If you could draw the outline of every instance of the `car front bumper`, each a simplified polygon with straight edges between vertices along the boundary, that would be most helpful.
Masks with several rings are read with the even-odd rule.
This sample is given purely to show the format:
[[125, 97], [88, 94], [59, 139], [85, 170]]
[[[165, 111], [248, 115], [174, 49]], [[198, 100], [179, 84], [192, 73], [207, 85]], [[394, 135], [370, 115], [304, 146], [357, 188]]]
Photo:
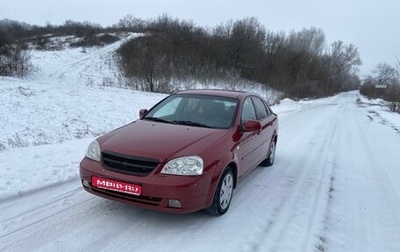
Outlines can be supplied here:
[[[193, 212], [206, 208], [212, 200], [217, 179], [213, 179], [213, 172], [206, 173], [200, 176], [181, 176], [160, 174], [158, 166], [153, 173], [147, 176], [136, 176], [128, 174], [123, 174], [105, 169], [99, 162], [84, 158], [80, 165], [80, 175], [83, 187], [87, 191], [95, 195], [144, 208], [157, 211], [173, 213], [181, 213], [181, 214]], [[136, 195], [114, 191], [93, 186], [91, 181], [93, 176], [105, 178], [141, 186], [141, 195]]]

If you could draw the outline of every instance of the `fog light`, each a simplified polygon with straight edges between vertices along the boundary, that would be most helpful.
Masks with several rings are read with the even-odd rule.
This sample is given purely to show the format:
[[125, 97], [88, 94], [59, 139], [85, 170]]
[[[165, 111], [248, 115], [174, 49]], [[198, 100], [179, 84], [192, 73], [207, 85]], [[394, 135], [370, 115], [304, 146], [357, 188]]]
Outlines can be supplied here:
[[177, 208], [181, 208], [182, 206], [179, 200], [171, 199], [169, 199], [168, 204], [169, 207]]
[[84, 187], [89, 187], [89, 182], [85, 180], [82, 180], [82, 183]]

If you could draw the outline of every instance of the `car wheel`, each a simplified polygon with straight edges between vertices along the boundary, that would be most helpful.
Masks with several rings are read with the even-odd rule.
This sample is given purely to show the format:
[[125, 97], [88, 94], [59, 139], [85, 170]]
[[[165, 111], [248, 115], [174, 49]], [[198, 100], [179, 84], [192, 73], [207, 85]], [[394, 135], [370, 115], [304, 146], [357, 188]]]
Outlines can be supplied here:
[[224, 172], [219, 182], [218, 183], [216, 191], [211, 206], [205, 209], [206, 212], [212, 215], [218, 216], [222, 215], [228, 211], [232, 197], [233, 193], [234, 183], [234, 176], [231, 168], [228, 167]]
[[273, 140], [271, 143], [269, 154], [269, 155], [261, 164], [261, 166], [266, 166], [268, 167], [273, 165], [275, 160], [276, 148], [276, 140]]

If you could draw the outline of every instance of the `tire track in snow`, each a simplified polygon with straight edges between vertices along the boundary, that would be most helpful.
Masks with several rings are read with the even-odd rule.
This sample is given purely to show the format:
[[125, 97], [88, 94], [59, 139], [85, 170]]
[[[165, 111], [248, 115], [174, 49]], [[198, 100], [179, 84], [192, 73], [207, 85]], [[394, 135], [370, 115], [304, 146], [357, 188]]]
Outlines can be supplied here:
[[[211, 221], [211, 217], [200, 213], [189, 215], [171, 215], [144, 210], [124, 204], [103, 199], [91, 195], [81, 189], [78, 181], [77, 185], [65, 184], [59, 187], [54, 187], [54, 192], [39, 192], [8, 203], [3, 212], [9, 213], [7, 227], [2, 228], [0, 235], [0, 251], [105, 251], [114, 250], [118, 246], [123, 251], [129, 251], [133, 249], [140, 251], [157, 251], [165, 249], [165, 236], [177, 239], [174, 231], [169, 236], [170, 228], [183, 232], [192, 224], [195, 230], [205, 222], [198, 219]], [[24, 203], [28, 204], [26, 208], [18, 209], [17, 213], [9, 214]], [[190, 248], [190, 244], [182, 244], [182, 248]], [[162, 236], [154, 236], [155, 232], [161, 231]], [[38, 198], [43, 198], [44, 202], [37, 202]], [[44, 198], [51, 195], [49, 199]], [[36, 207], [31, 210], [32, 206]]]
[[[264, 224], [264, 228], [259, 235], [259, 239], [251, 247], [251, 251], [277, 251], [283, 249], [290, 251], [304, 251], [317, 250], [326, 217], [327, 212], [319, 209], [327, 209], [331, 187], [333, 164], [331, 145], [335, 129], [335, 125], [338, 121], [339, 111], [336, 106], [329, 105], [315, 108], [309, 108], [302, 112], [286, 115], [291, 125], [284, 123], [285, 118], [281, 118], [280, 145], [291, 146], [286, 150], [292, 150], [284, 154], [280, 153], [283, 162], [278, 162], [272, 169], [284, 169], [283, 177], [273, 178], [280, 181], [278, 194], [283, 196], [272, 214]], [[282, 248], [280, 244], [291, 244], [281, 240], [292, 239], [291, 248]], [[285, 126], [292, 128], [285, 137]], [[317, 134], [318, 139], [312, 138], [319, 130], [323, 136]], [[326, 122], [320, 126], [318, 122]], [[303, 147], [309, 151], [301, 150]]]
[[[320, 243], [317, 248], [322, 251], [399, 251], [398, 238], [394, 238], [399, 231], [400, 221], [397, 210], [400, 205], [400, 194], [396, 192], [397, 183], [392, 179], [399, 177], [398, 169], [393, 169], [393, 163], [389, 160], [396, 158], [393, 149], [382, 151], [383, 143], [394, 136], [390, 133], [391, 128], [376, 127], [380, 122], [364, 116], [370, 114], [368, 108], [350, 103], [342, 107], [340, 122], [336, 127], [336, 133], [332, 144], [333, 150], [332, 160], [334, 165], [331, 182], [331, 189], [327, 210], [325, 224], [320, 237]], [[399, 146], [389, 142], [388, 146]], [[382, 158], [382, 154], [390, 158]]]
[[[52, 185], [45, 188], [41, 188], [40, 190], [35, 190], [21, 197], [14, 197], [4, 201], [0, 204], [2, 211], [8, 213], [12, 212], [12, 215], [4, 215], [0, 218], [1, 228], [0, 239], [5, 238], [10, 235], [12, 235], [24, 229], [40, 223], [40, 222], [58, 215], [59, 214], [70, 210], [69, 208], [75, 207], [82, 203], [93, 199], [95, 197], [85, 197], [81, 200], [70, 203], [69, 199], [74, 197], [82, 190], [79, 184], [78, 180], [56, 185]], [[30, 202], [32, 198], [36, 199], [38, 195], [46, 195], [51, 194], [52, 191], [57, 190], [61, 187], [67, 187], [68, 189], [63, 193], [54, 195], [47, 199], [43, 199], [43, 202], [33, 208], [24, 208], [21, 204]], [[11, 209], [16, 209], [13, 211], [9, 210]], [[49, 208], [52, 211], [49, 213]], [[74, 189], [70, 189], [71, 186]]]

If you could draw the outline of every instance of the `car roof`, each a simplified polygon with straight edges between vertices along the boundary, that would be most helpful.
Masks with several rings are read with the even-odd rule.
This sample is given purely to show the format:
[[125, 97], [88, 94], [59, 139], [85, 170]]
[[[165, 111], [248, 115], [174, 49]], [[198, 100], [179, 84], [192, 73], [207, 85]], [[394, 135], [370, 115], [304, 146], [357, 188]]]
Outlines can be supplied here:
[[190, 90], [186, 90], [178, 91], [174, 94], [184, 94], [203, 95], [218, 96], [234, 98], [240, 98], [249, 95], [258, 95], [250, 92], [233, 90], [212, 89], [192, 89]]

